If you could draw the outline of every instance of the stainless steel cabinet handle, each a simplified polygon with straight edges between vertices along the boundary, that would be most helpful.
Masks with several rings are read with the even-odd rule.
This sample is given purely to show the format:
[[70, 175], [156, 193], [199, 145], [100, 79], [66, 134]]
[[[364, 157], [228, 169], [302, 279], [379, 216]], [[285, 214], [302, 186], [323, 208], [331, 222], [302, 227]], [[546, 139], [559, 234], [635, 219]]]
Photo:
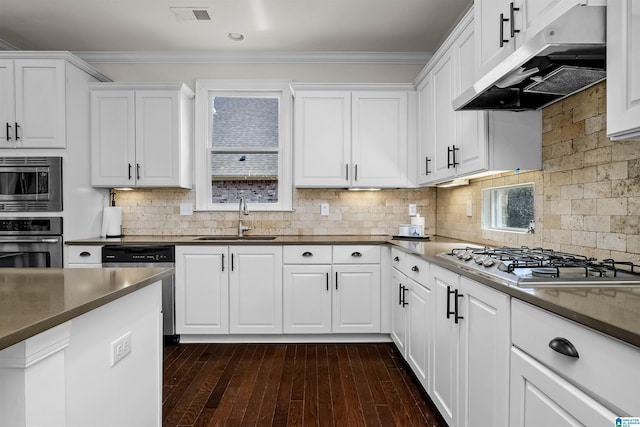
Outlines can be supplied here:
[[427, 157], [425, 157], [425, 175], [428, 175], [432, 172], [429, 169], [429, 164], [431, 161], [432, 160]]
[[311, 257], [314, 255], [310, 252], [307, 251], [303, 253], [302, 256], [305, 257]]
[[515, 29], [515, 11], [519, 11], [520, 9], [521, 8], [514, 7], [514, 2], [510, 2], [510, 32], [511, 38], [514, 38], [516, 33], [518, 33], [521, 31]]
[[362, 253], [361, 253], [357, 251], [355, 252], [354, 252], [350, 255], [353, 257], [362, 257]]
[[577, 350], [570, 341], [565, 338], [560, 337], [556, 337], [549, 342], [549, 347], [555, 351], [566, 356], [575, 358], [579, 358], [579, 354], [578, 354]]

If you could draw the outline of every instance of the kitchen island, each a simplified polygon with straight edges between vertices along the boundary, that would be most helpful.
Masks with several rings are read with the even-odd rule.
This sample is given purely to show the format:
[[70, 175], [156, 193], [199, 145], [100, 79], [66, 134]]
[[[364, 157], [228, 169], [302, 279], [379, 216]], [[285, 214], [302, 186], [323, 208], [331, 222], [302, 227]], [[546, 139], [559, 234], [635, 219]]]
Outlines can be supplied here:
[[0, 419], [0, 426], [53, 425], [77, 426], [86, 425], [160, 425], [161, 405], [161, 279], [174, 273], [172, 269], [141, 268], [137, 269], [0, 269]]

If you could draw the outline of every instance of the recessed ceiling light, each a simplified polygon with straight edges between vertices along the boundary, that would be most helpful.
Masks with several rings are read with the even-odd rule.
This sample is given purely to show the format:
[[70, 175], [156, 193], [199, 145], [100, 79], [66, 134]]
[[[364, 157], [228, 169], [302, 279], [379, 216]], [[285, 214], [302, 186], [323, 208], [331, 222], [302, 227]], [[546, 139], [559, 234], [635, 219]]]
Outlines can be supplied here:
[[231, 32], [227, 34], [227, 36], [228, 38], [233, 41], [240, 41], [244, 40], [245, 36], [241, 33], [233, 32]]

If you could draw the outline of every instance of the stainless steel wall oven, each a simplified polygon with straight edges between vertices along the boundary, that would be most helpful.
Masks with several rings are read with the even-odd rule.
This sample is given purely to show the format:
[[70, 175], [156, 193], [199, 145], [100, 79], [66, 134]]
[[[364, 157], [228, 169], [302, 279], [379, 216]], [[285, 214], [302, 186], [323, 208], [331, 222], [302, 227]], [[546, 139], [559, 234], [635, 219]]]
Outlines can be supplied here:
[[62, 157], [45, 157], [29, 156], [27, 157], [0, 157], [0, 211], [19, 212], [58, 212], [62, 211]]
[[0, 218], [0, 267], [5, 268], [9, 267], [20, 268], [63, 268], [62, 217], [17, 217], [7, 218]]

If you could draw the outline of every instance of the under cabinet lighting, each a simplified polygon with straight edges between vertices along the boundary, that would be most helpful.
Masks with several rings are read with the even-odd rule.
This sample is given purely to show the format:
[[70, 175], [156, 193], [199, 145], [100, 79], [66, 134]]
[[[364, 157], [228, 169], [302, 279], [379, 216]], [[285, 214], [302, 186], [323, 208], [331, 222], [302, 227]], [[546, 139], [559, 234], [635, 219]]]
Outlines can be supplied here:
[[436, 187], [441, 188], [445, 188], [461, 186], [468, 185], [469, 183], [469, 179], [454, 179], [454, 180], [446, 182], [439, 184], [436, 185]]

